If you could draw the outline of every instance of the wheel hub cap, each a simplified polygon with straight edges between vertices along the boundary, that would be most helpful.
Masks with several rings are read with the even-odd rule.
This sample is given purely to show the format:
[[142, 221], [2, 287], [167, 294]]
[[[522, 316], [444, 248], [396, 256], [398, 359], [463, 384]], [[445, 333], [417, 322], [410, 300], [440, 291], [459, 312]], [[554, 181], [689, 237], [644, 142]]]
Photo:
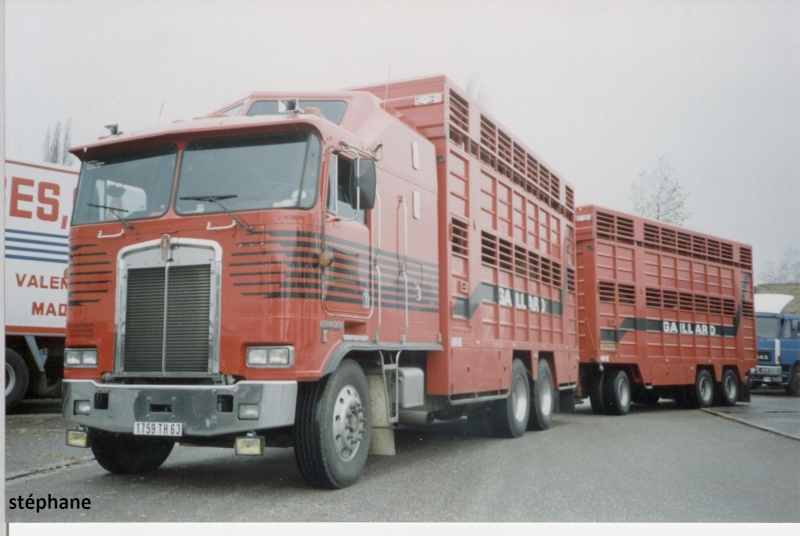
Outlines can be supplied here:
[[364, 413], [364, 408], [357, 391], [353, 386], [347, 385], [340, 391], [334, 407], [332, 427], [335, 449], [338, 456], [343, 460], [347, 461], [355, 455], [363, 439], [365, 418]]

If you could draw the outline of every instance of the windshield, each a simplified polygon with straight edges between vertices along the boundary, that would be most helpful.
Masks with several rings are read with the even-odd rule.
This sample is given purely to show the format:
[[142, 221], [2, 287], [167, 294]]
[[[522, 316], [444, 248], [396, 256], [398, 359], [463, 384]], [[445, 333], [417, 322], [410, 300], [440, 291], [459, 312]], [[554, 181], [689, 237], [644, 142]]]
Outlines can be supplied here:
[[82, 166], [72, 222], [74, 225], [124, 220], [132, 220], [159, 216], [165, 212], [169, 204], [177, 152], [177, 148], [171, 145], [94, 159], [85, 161]]
[[181, 214], [210, 213], [242, 211], [275, 208], [310, 208], [316, 203], [321, 147], [319, 138], [308, 132], [294, 132], [244, 138], [196, 141], [187, 146], [182, 160], [175, 211]]
[[775, 317], [756, 317], [756, 329], [758, 338], [769, 339], [774, 339], [779, 338], [781, 325], [780, 319]]

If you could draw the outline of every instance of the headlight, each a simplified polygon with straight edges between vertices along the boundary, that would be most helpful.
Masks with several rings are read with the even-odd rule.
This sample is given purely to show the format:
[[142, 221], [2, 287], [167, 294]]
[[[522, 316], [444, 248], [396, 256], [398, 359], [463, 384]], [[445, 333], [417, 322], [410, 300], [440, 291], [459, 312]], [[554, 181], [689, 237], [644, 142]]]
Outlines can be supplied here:
[[251, 347], [247, 349], [247, 354], [246, 358], [248, 366], [255, 367], [292, 367], [294, 359], [294, 349], [290, 346], [282, 347]]
[[66, 349], [64, 356], [64, 365], [70, 367], [96, 367], [98, 363], [98, 354], [96, 349]]

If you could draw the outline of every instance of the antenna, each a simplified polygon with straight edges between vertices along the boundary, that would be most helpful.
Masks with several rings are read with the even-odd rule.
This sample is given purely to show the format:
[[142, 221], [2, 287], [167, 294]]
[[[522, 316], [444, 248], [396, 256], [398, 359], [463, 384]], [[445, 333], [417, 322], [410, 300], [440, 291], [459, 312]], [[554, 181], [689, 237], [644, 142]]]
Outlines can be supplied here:
[[162, 100], [162, 102], [159, 113], [157, 123], [156, 123], [157, 125], [160, 124], [160, 119], [161, 119], [164, 106], [164, 102]]
[[385, 86], [385, 93], [382, 105], [385, 112], [386, 108], [386, 102], [388, 98], [388, 95], [389, 83], [391, 79], [391, 64], [390, 62], [387, 74], [387, 80]]

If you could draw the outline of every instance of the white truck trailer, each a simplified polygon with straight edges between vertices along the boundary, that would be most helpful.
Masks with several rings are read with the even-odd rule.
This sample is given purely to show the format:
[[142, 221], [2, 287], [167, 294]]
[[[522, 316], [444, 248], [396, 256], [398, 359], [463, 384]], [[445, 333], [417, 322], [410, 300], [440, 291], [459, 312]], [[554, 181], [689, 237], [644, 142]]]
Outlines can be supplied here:
[[11, 409], [26, 396], [59, 397], [63, 366], [63, 354], [66, 325], [69, 246], [68, 241], [69, 226], [78, 174], [76, 169], [65, 166], [5, 158], [5, 212], [4, 235], [5, 295], [5, 396], [6, 410]]

